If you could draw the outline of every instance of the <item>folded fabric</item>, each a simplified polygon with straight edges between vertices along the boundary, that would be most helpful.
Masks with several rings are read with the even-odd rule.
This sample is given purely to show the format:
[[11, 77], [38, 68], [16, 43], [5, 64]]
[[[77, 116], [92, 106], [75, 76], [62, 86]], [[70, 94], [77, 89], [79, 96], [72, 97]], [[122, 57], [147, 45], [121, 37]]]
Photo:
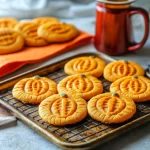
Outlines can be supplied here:
[[63, 53], [90, 42], [93, 36], [88, 33], [84, 32], [81, 31], [79, 36], [74, 39], [71, 41], [59, 44], [51, 44], [47, 46], [41, 47], [27, 47], [25, 48], [21, 51], [15, 53], [4, 55], [0, 55], [0, 77], [1, 77], [13, 72], [26, 64], [34, 63], [42, 61], [55, 56]]

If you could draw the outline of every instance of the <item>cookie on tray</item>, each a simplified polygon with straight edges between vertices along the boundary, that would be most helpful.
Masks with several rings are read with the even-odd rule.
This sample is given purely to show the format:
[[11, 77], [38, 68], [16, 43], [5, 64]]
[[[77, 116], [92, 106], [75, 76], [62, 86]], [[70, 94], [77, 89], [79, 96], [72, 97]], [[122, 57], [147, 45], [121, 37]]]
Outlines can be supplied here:
[[150, 101], [150, 80], [147, 78], [143, 76], [139, 76], [133, 75], [135, 76], [127, 76], [117, 80], [111, 84], [110, 89], [111, 92], [114, 92], [115, 91], [119, 93], [122, 93], [128, 96], [136, 102], [139, 102]]
[[60, 22], [57, 18], [53, 17], [39, 17], [32, 20], [32, 21], [39, 24], [40, 25], [42, 25], [46, 23], [59, 23]]
[[101, 122], [110, 124], [121, 123], [128, 120], [129, 119], [136, 113], [136, 106], [134, 102], [131, 98], [121, 95], [120, 95], [116, 93], [103, 93], [105, 94], [100, 94], [92, 98], [88, 103], [88, 112], [91, 117], [96, 120]]
[[27, 78], [23, 79], [16, 83], [12, 91], [13, 97], [25, 103], [36, 104], [38, 104], [45, 99], [50, 96], [57, 93], [57, 87], [56, 83], [48, 78], [44, 77], [41, 77], [37, 75], [33, 76], [35, 77]]
[[0, 28], [11, 28], [11, 29], [15, 27], [18, 22], [18, 20], [14, 18], [0, 18]]
[[103, 73], [103, 71], [106, 65], [104, 61], [101, 59], [97, 57], [93, 56], [83, 56], [85, 57], [81, 57], [75, 58], [66, 63], [64, 69], [65, 73], [69, 75], [83, 73], [86, 75], [91, 75], [96, 77], [100, 77]]
[[16, 52], [22, 50], [22, 49], [24, 45], [24, 39], [22, 35], [18, 32], [13, 30], [14, 29], [6, 28], [0, 28], [0, 55], [3, 54], [7, 54]]
[[103, 92], [103, 89], [102, 82], [95, 77], [83, 74], [74, 74], [76, 75], [72, 75], [68, 76], [59, 82], [57, 86], [57, 89], [59, 93], [68, 93], [66, 92], [74, 90], [76, 93], [80, 93], [82, 98], [86, 100], [88, 100], [92, 97]]
[[104, 74], [103, 74], [105, 79], [112, 82], [120, 78], [127, 76], [137, 75], [138, 76], [143, 76], [144, 74], [144, 70], [141, 65], [140, 65], [137, 63], [132, 61], [120, 60], [118, 61], [112, 62], [107, 65], [104, 70]]
[[69, 41], [73, 39], [79, 35], [79, 31], [78, 30], [75, 26], [71, 24], [59, 23], [48, 23], [41, 25], [38, 30], [38, 35], [42, 37], [48, 41], [48, 42], [53, 43], [58, 43], [65, 42]]
[[72, 91], [70, 95], [69, 92], [67, 95], [66, 93], [56, 94], [54, 95], [49, 97], [43, 101], [41, 103], [39, 106], [39, 114], [42, 119], [43, 120], [48, 123], [51, 124], [59, 126], [62, 126], [70, 124], [74, 124], [81, 121], [82, 120], [87, 116], [87, 105], [85, 100], [80, 97], [80, 96], [73, 92]]
[[27, 46], [36, 46], [34, 47], [39, 46], [43, 46], [48, 45], [48, 42], [37, 34], [37, 32], [39, 25], [33, 22], [21, 22], [19, 23], [15, 26], [15, 30], [21, 32], [25, 39], [25, 42]]

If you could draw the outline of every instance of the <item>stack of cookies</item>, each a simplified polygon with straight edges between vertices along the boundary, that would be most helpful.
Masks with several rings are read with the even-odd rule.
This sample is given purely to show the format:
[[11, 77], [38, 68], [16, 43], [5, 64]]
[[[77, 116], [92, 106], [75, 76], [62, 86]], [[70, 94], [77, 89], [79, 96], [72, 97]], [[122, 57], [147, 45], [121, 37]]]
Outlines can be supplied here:
[[69, 41], [73, 39], [79, 35], [79, 32], [77, 28], [73, 25], [60, 22], [57, 18], [49, 17], [41, 17], [28, 21], [20, 22], [14, 18], [1, 18], [0, 21], [0, 55], [3, 54], [7, 54], [16, 52], [22, 50], [25, 45], [28, 46], [32, 46], [36, 47], [41, 46], [45, 46], [49, 44], [56, 43], [60, 43]]
[[[144, 77], [144, 69], [138, 64], [134, 62], [121, 60], [113, 62], [107, 64], [101, 59], [97, 57], [93, 56], [86, 56], [82, 57], [75, 58], [67, 62], [64, 67], [65, 73], [69, 75], [57, 84], [50, 79], [43, 77], [37, 75], [31, 78], [23, 79], [16, 84], [13, 89], [13, 96], [19, 100], [25, 103], [36, 104], [40, 103], [39, 108], [39, 114], [42, 119], [46, 122], [50, 124], [61, 126], [69, 124], [73, 124], [79, 122], [85, 118], [88, 114], [94, 119], [101, 122], [110, 124], [115, 123], [121, 123], [126, 121], [132, 117], [136, 112], [136, 106], [135, 102], [142, 102], [150, 100], [150, 80]], [[104, 93], [102, 83], [100, 79], [99, 79], [103, 74], [104, 78], [112, 83], [110, 87], [110, 92]]]

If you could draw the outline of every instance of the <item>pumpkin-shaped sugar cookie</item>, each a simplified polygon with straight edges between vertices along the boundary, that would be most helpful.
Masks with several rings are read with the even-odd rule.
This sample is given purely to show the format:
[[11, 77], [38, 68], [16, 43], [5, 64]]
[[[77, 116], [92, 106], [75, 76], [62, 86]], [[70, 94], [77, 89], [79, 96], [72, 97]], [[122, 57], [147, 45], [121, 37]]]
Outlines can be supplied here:
[[15, 26], [15, 30], [19, 31], [20, 32], [21, 32], [25, 39], [25, 42], [27, 46], [44, 46], [48, 44], [48, 42], [44, 39], [42, 37], [38, 36], [37, 32], [39, 25], [33, 22], [21, 22], [19, 23]]
[[128, 96], [136, 102], [142, 102], [150, 100], [150, 80], [147, 78], [143, 76], [139, 76], [133, 75], [135, 76], [130, 76], [124, 77], [120, 79], [119, 79], [112, 83], [110, 87], [110, 91], [113, 92], [115, 91], [119, 93], [122, 93]]
[[40, 25], [42, 25], [46, 23], [59, 23], [60, 22], [57, 18], [51, 17], [39, 17], [32, 20], [32, 21]]
[[81, 57], [75, 58], [66, 63], [64, 69], [65, 73], [69, 75], [83, 73], [86, 75], [91, 75], [96, 77], [100, 77], [103, 73], [103, 71], [106, 65], [104, 61], [101, 59], [97, 57], [91, 56], [84, 56], [86, 57]]
[[39, 114], [42, 119], [43, 120], [48, 123], [51, 124], [55, 125], [60, 126], [71, 124], [75, 124], [75, 123], [79, 122], [85, 118], [87, 114], [87, 106], [86, 101], [76, 94], [77, 93], [72, 94], [68, 94], [63, 93], [59, 94], [56, 94], [52, 96], [49, 97], [43, 101], [41, 103], [39, 106]]
[[123, 77], [128, 76], [136, 75], [139, 76], [143, 76], [144, 74], [144, 70], [138, 63], [131, 61], [120, 60], [118, 61], [112, 62], [107, 65], [104, 70], [104, 74], [103, 74], [105, 79], [112, 82]]
[[16, 83], [12, 91], [13, 97], [14, 97], [19, 100], [25, 103], [36, 104], [40, 103], [42, 101], [48, 97], [52, 95], [57, 93], [56, 83], [53, 81], [45, 77], [41, 77], [37, 75], [36, 76], [29, 78], [27, 78], [23, 79]]
[[120, 95], [116, 93], [103, 93], [105, 94], [100, 94], [92, 98], [88, 103], [88, 112], [91, 117], [96, 120], [101, 122], [110, 124], [115, 123], [121, 123], [131, 118], [136, 112], [136, 106], [134, 102], [131, 98]]
[[18, 32], [13, 30], [14, 29], [6, 28], [0, 28], [0, 55], [2, 54], [6, 54], [13, 53], [19, 51], [23, 48], [24, 44], [24, 39], [22, 35]]
[[13, 29], [18, 22], [18, 20], [14, 18], [0, 18], [0, 28], [9, 28]]
[[75, 26], [71, 24], [55, 23], [48, 23], [41, 25], [38, 30], [38, 34], [39, 36], [44, 38], [45, 39], [49, 42], [52, 43], [56, 43], [65, 42], [71, 40], [80, 34], [79, 33], [79, 32]]
[[72, 75], [68, 76], [59, 82], [57, 88], [59, 93], [67, 93], [68, 91], [72, 91], [72, 90], [76, 92], [76, 93], [80, 93], [82, 98], [88, 100], [92, 97], [103, 92], [103, 89], [102, 82], [96, 78], [95, 77], [82, 74], [75, 74], [77, 75]]

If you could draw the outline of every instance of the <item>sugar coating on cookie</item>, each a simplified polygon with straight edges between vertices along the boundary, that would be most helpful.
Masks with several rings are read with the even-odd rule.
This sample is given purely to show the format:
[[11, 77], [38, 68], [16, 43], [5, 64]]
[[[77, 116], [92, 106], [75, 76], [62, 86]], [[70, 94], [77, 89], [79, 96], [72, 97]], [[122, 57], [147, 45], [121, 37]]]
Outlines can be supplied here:
[[14, 18], [8, 18], [10, 17], [6, 18], [0, 18], [0, 28], [11, 28], [12, 29], [17, 25], [18, 21], [18, 20]]
[[144, 74], [144, 70], [141, 65], [140, 65], [137, 63], [132, 61], [120, 60], [118, 61], [112, 62], [107, 65], [104, 70], [104, 74], [103, 74], [105, 79], [112, 82], [122, 77], [135, 75], [139, 76], [143, 76]]
[[77, 93], [80, 93], [82, 98], [88, 100], [92, 97], [103, 92], [103, 89], [102, 82], [95, 77], [81, 74], [74, 74], [76, 75], [72, 75], [68, 76], [62, 80], [58, 83], [57, 88], [59, 93], [67, 93], [69, 91], [73, 90]]
[[26, 45], [29, 46], [43, 46], [48, 45], [48, 42], [44, 39], [42, 37], [38, 36], [37, 31], [39, 27], [40, 26], [36, 23], [32, 22], [27, 21], [29, 22], [21, 22], [16, 25], [14, 29], [17, 31], [21, 32], [25, 39]]
[[104, 67], [105, 69], [106, 64], [103, 60], [97, 57], [89, 56], [83, 56], [85, 57], [81, 57], [75, 58], [71, 60], [65, 64], [64, 69], [65, 73], [69, 75], [81, 73], [84, 73], [86, 75], [91, 75], [96, 77], [100, 77], [103, 73]]
[[14, 97], [19, 100], [25, 103], [36, 104], [40, 103], [42, 101], [48, 97], [52, 95], [57, 93], [57, 86], [55, 82], [45, 77], [35, 76], [36, 77], [27, 78], [23, 79], [16, 83], [12, 91], [13, 97]]
[[51, 22], [56, 23], [60, 22], [57, 18], [53, 17], [39, 17], [32, 20], [32, 21], [39, 24], [40, 25], [42, 25], [46, 23], [53, 23]]
[[13, 30], [14, 29], [6, 28], [0, 28], [0, 55], [3, 54], [7, 54], [16, 52], [22, 50], [22, 49], [24, 45], [24, 39], [22, 35], [18, 32]]
[[119, 93], [122, 93], [128, 96], [136, 102], [140, 102], [149, 101], [150, 99], [150, 80], [147, 78], [143, 76], [139, 76], [133, 75], [135, 76], [130, 76], [124, 77], [113, 82], [110, 87], [110, 91], [113, 92], [115, 91]]
[[122, 95], [110, 93], [103, 93], [105, 94], [100, 94], [92, 98], [88, 103], [88, 112], [91, 117], [96, 120], [101, 122], [110, 124], [117, 123], [121, 123], [131, 118], [136, 112], [136, 106], [133, 100], [128, 97]]
[[59, 94], [56, 94], [52, 96], [49, 97], [43, 101], [41, 103], [39, 106], [39, 114], [42, 119], [43, 120], [48, 123], [51, 124], [59, 126], [62, 126], [70, 124], [74, 124], [81, 121], [82, 120], [87, 116], [87, 106], [86, 101], [79, 96], [76, 96], [76, 93], [72, 94], [68, 94], [70, 95], [63, 93]]
[[69, 41], [73, 39], [79, 35], [79, 31], [78, 30], [75, 26], [71, 24], [57, 23], [50, 23], [52, 22], [41, 25], [38, 29], [38, 34], [41, 38], [42, 37], [48, 41], [48, 42], [53, 43], [59, 43]]

